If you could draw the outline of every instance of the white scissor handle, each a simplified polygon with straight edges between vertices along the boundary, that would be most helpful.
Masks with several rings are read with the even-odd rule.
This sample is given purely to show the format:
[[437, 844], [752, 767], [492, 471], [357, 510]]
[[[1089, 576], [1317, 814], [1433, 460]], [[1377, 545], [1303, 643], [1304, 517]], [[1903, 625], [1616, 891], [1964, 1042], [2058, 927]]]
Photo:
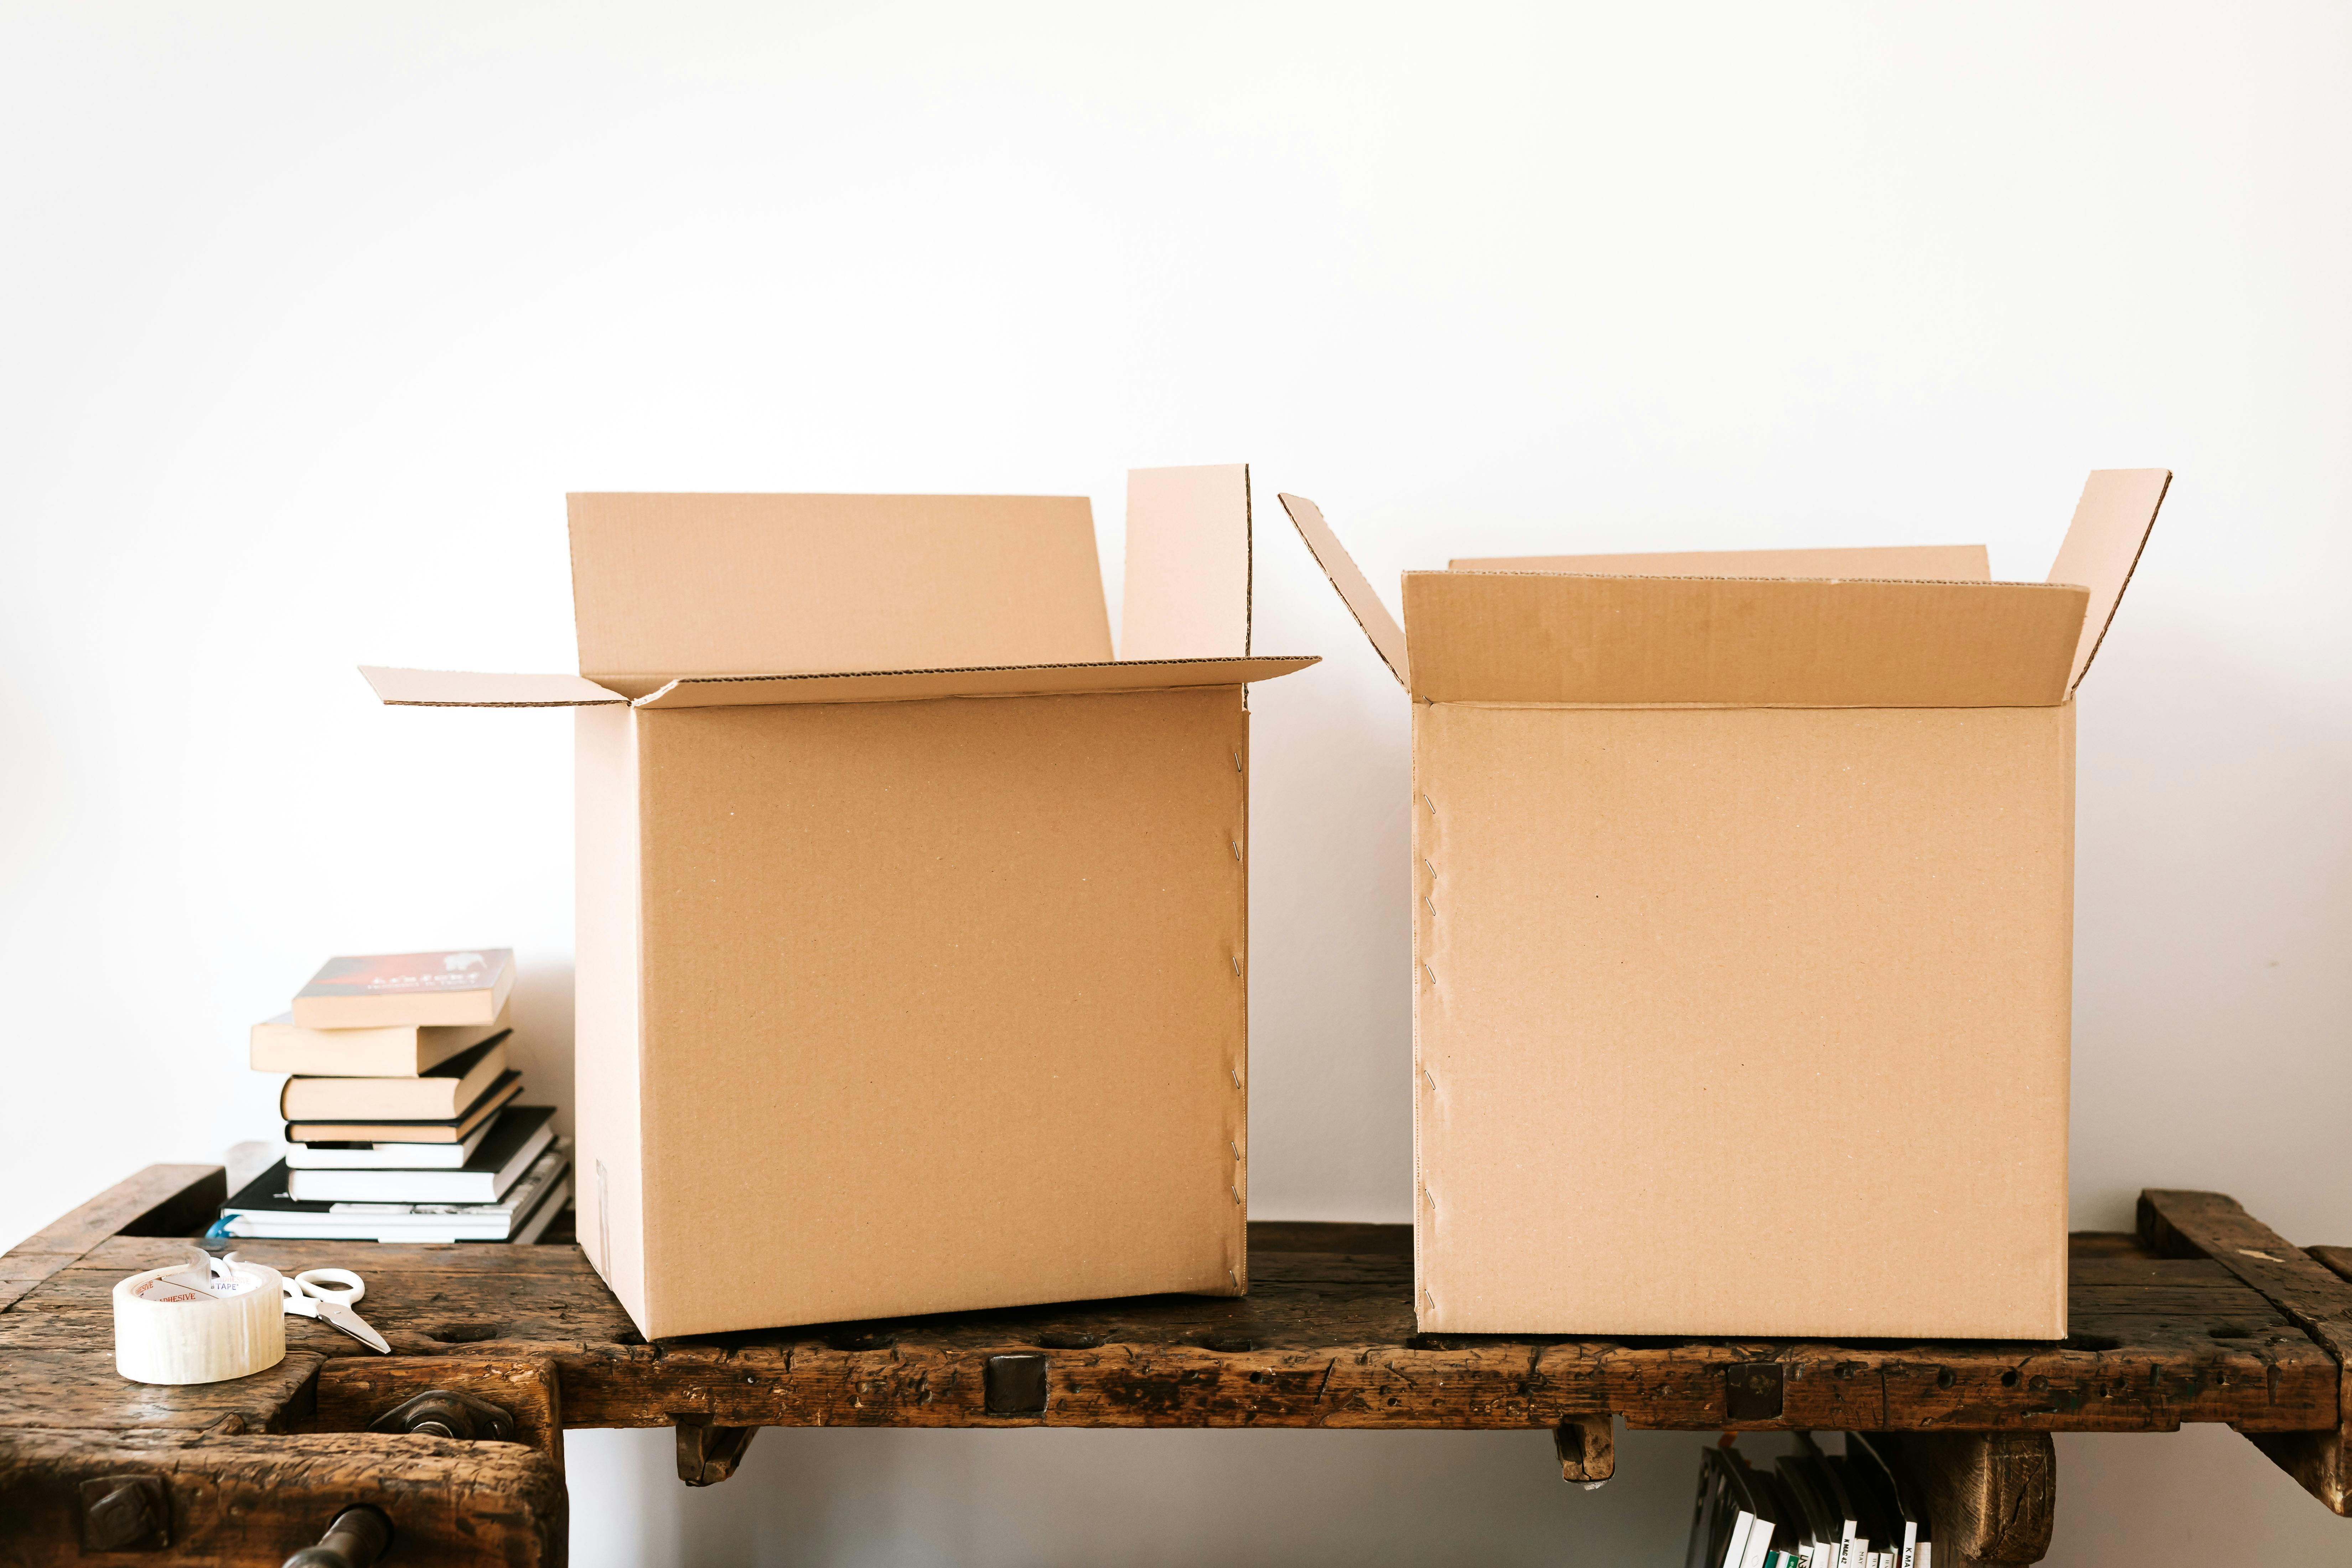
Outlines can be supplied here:
[[320, 1268], [300, 1271], [288, 1282], [289, 1295], [298, 1285], [300, 1292], [310, 1297], [348, 1307], [362, 1299], [367, 1291], [363, 1279], [354, 1271], [334, 1268]]

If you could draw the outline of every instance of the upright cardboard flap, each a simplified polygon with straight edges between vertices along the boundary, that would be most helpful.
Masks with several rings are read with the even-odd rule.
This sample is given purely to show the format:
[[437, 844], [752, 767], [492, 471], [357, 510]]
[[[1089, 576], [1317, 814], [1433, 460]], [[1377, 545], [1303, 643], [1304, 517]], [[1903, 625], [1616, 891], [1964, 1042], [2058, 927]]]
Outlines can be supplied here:
[[478, 673], [361, 666], [360, 670], [383, 703], [389, 705], [490, 707], [554, 707], [626, 706], [628, 698], [577, 675]]
[[1559, 704], [1843, 707], [2026, 707], [2062, 703], [2087, 596], [2084, 589], [2058, 584], [1644, 577], [1423, 572], [1404, 575], [1405, 611], [1413, 651], [1410, 690], [1418, 700]]
[[1238, 685], [1274, 679], [1319, 662], [1316, 657], [1116, 661], [1090, 664], [769, 676], [688, 677], [636, 700], [636, 708], [663, 709], [920, 700], [961, 697], [999, 697], [1146, 691]]
[[1281, 492], [1278, 498], [1317, 561], [1400, 684], [1407, 684], [1407, 637], [1326, 522], [1318, 506], [1306, 499]]
[[1107, 661], [1111, 648], [1088, 500], [1084, 498], [831, 495], [575, 494], [568, 499], [581, 670], [592, 679], [634, 681], [688, 675]]
[[1990, 575], [1988, 552], [1983, 545], [1926, 546], [1854, 547], [1801, 550], [1758, 550], [1495, 558], [1457, 558], [1448, 563], [1451, 570], [1525, 571], [1609, 575], [1646, 575], [1910, 579], [1989, 582]]
[[1128, 483], [1126, 564], [1119, 658], [1133, 660], [1246, 656], [1250, 649], [1252, 547], [1249, 479], [1246, 465], [1130, 469]]
[[2079, 584], [2088, 589], [2091, 596], [2068, 680], [2069, 692], [2080, 682], [2106, 632], [2169, 486], [2170, 469], [2095, 470], [2089, 475], [2072, 522], [2049, 576], [2049, 582]]

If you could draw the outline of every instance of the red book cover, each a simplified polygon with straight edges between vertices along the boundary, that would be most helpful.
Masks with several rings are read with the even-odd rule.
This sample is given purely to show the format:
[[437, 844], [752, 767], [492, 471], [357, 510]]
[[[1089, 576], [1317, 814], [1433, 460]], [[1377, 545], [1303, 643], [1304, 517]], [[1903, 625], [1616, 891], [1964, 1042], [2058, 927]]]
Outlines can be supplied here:
[[496, 1019], [512, 986], [515, 966], [511, 949], [478, 949], [331, 958], [293, 999], [293, 1023], [306, 1028], [357, 1027], [394, 1024], [436, 1025], [487, 1024]]

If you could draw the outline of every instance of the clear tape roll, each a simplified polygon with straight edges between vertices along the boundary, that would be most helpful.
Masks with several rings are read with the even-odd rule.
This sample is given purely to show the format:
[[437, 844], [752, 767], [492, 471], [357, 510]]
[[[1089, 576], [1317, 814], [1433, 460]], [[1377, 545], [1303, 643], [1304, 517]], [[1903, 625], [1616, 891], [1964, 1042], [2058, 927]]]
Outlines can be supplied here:
[[187, 1271], [184, 1263], [150, 1270], [119, 1280], [112, 1292], [117, 1370], [124, 1378], [148, 1384], [201, 1384], [248, 1375], [276, 1366], [286, 1355], [281, 1275], [267, 1266], [238, 1260], [226, 1266], [238, 1288], [232, 1293], [195, 1290], [168, 1280]]

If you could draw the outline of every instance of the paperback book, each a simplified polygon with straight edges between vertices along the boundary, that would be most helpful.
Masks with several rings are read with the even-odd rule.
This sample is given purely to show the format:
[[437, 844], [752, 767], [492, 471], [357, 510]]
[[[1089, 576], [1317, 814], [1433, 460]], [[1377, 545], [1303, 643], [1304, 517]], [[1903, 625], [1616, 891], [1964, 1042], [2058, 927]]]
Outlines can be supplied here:
[[472, 1158], [458, 1169], [295, 1169], [289, 1161], [289, 1195], [297, 1201], [481, 1205], [499, 1202], [553, 1140], [553, 1108], [516, 1106], [501, 1112]]
[[503, 1010], [516, 977], [512, 950], [488, 949], [331, 958], [293, 998], [291, 1023], [306, 1029], [340, 1029], [397, 1025], [451, 1026], [491, 1024]]
[[468, 1241], [530, 1242], [544, 1230], [569, 1200], [569, 1141], [559, 1141], [544, 1151], [499, 1203], [482, 1205], [299, 1201], [290, 1196], [288, 1166], [279, 1162], [229, 1201], [212, 1234], [219, 1237], [260, 1239], [347, 1239], [417, 1244]]

